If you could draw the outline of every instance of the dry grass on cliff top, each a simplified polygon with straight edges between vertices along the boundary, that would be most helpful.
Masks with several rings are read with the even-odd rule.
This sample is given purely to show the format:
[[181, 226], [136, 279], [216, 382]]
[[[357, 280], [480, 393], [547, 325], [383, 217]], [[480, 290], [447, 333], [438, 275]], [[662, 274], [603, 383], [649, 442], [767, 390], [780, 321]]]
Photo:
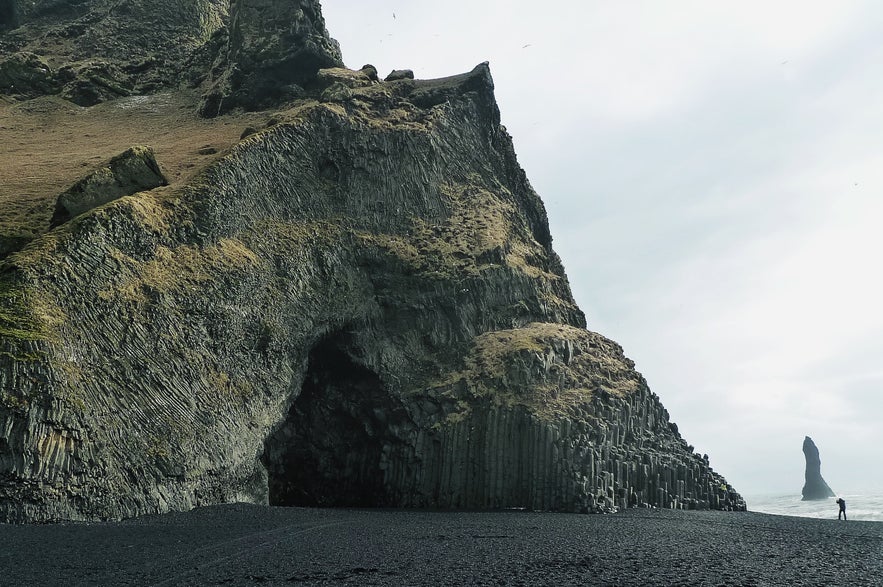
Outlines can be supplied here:
[[133, 96], [87, 108], [80, 107], [56, 97], [45, 97], [23, 102], [11, 103], [0, 100], [0, 201], [0, 237], [27, 234], [37, 235], [47, 230], [57, 196], [82, 177], [133, 145], [147, 145], [154, 148], [159, 165], [172, 185], [185, 182], [235, 144], [246, 126], [261, 127], [267, 119], [268, 113], [236, 114], [215, 119], [202, 119], [196, 115], [196, 96], [184, 93], [162, 93], [150, 96]]

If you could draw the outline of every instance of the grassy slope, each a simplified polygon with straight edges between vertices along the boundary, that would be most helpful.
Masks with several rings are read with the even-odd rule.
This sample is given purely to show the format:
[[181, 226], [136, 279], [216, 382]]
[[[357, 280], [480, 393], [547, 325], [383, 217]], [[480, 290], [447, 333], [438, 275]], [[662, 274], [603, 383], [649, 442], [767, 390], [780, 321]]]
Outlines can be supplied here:
[[178, 93], [162, 93], [154, 96], [134, 96], [84, 109], [58, 98], [49, 97], [16, 103], [0, 103], [0, 170], [0, 240], [21, 235], [29, 239], [47, 231], [57, 196], [83, 176], [133, 145], [148, 145], [154, 148], [159, 165], [173, 186], [183, 184], [237, 141], [246, 126], [263, 126], [268, 113], [250, 113], [209, 120], [197, 118], [195, 96]]

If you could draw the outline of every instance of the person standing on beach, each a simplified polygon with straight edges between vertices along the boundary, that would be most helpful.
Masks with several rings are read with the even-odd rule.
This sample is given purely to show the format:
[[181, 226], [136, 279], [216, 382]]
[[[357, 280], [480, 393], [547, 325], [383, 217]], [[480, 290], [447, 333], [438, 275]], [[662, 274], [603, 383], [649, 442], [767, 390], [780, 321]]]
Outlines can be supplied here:
[[847, 520], [846, 515], [846, 504], [845, 500], [841, 497], [836, 500], [836, 503], [839, 505], [838, 520], [840, 520], [842, 514], [842, 518], [845, 522]]

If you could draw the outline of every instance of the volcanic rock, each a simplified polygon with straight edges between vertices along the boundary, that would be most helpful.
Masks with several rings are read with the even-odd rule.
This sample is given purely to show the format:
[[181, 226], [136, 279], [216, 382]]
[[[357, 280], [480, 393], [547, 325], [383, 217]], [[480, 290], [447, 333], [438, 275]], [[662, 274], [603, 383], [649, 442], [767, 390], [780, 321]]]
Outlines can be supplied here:
[[[113, 519], [235, 501], [289, 505], [539, 509], [571, 511], [610, 511], [639, 503], [668, 508], [745, 509], [741, 498], [680, 435], [662, 404], [616, 343], [587, 329], [552, 243], [545, 208], [518, 164], [511, 139], [501, 124], [489, 67], [482, 63], [469, 73], [435, 80], [375, 84], [365, 72], [343, 70], [314, 2], [240, 1], [230, 6], [229, 38], [213, 87], [212, 114], [271, 103], [275, 123], [209, 160], [199, 173], [166, 188], [118, 198], [112, 186], [96, 197], [62, 202], [65, 215], [78, 218], [55, 227], [0, 263], [0, 521]], [[251, 92], [262, 83], [303, 86], [311, 98], [290, 102], [296, 92]]]
[[6, 95], [16, 99], [27, 99], [58, 91], [60, 84], [46, 62], [37, 55], [24, 52], [11, 55], [0, 59], [0, 94]]
[[20, 17], [18, 4], [18, 0], [0, 0], [0, 30], [18, 27], [20, 22]]
[[408, 69], [401, 70], [394, 70], [389, 73], [383, 81], [393, 81], [405, 79], [414, 79], [414, 74], [412, 70]]
[[802, 449], [805, 456], [806, 465], [805, 474], [805, 484], [802, 490], [802, 500], [821, 500], [829, 498], [835, 495], [823, 478], [820, 471], [820, 459], [818, 449], [810, 437], [806, 436], [804, 440]]
[[318, 0], [230, 0], [230, 24], [227, 45], [215, 67], [217, 73], [211, 89], [205, 96], [200, 112], [205, 116], [215, 116], [236, 108], [255, 110], [302, 96], [306, 85], [311, 84], [320, 68], [343, 67], [339, 46], [327, 33]]
[[366, 64], [361, 67], [360, 71], [366, 74], [371, 81], [375, 82], [379, 82], [378, 73], [376, 67], [370, 64]]
[[[88, 105], [130, 94], [150, 93], [163, 88], [176, 87], [187, 72], [189, 62], [198, 62], [200, 54], [218, 52], [212, 41], [215, 34], [226, 30], [229, 0], [141, 0], [137, 2], [119, 2], [115, 0], [6, 0], [0, 3], [0, 18], [8, 14], [10, 29], [1, 41], [18, 51], [51, 57], [53, 70], [65, 75], [65, 97], [81, 105]], [[40, 86], [42, 94], [63, 93], [60, 84]], [[202, 78], [209, 72], [202, 71]]]
[[79, 181], [67, 191], [59, 196], [51, 223], [52, 226], [57, 226], [80, 214], [121, 197], [168, 184], [157, 163], [152, 148], [141, 146], [136, 146], [111, 159], [108, 165], [93, 172]]

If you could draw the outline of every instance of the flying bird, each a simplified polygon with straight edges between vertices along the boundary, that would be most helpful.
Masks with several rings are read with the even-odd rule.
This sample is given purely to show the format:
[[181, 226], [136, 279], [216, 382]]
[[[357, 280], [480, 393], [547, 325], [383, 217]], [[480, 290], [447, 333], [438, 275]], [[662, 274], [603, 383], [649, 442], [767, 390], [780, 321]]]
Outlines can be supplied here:
[[532, 46], [532, 44], [528, 43], [530, 44], [526, 44], [522, 46], [522, 49], [527, 48]]

